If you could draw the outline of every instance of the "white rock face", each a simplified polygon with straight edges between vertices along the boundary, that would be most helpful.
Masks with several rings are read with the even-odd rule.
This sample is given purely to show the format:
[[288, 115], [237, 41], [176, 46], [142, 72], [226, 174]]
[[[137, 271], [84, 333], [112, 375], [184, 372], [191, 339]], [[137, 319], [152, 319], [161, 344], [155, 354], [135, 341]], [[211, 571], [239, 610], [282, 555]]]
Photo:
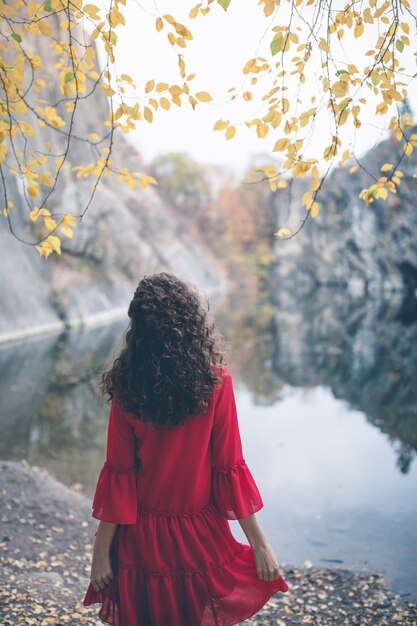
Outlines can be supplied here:
[[[64, 253], [61, 257], [54, 254], [47, 259], [40, 257], [34, 246], [25, 245], [12, 236], [5, 218], [0, 220], [0, 341], [51, 331], [79, 323], [101, 323], [112, 317], [124, 315], [137, 283], [144, 274], [159, 271], [170, 271], [193, 282], [201, 289], [212, 295], [224, 288], [225, 279], [216, 262], [200, 241], [197, 232], [178, 232], [177, 215], [159, 196], [157, 186], [132, 190], [125, 184], [118, 183], [116, 174], [102, 177], [90, 207], [74, 231], [74, 239], [63, 238], [62, 245]], [[51, 211], [79, 214], [86, 205], [95, 178], [76, 178], [70, 167], [93, 162], [93, 154], [88, 144], [72, 140], [58, 185], [46, 205]], [[101, 90], [97, 88], [88, 99], [79, 101], [73, 132], [75, 136], [84, 137], [93, 132], [103, 135], [102, 122], [108, 117], [108, 102]], [[10, 212], [13, 228], [18, 235], [33, 243], [37, 240], [35, 226], [28, 218], [29, 210], [13, 176], [5, 170], [10, 198], [15, 206]], [[115, 132], [111, 165], [127, 168], [135, 172], [147, 172], [141, 156], [121, 133]], [[65, 139], [46, 127], [32, 149], [45, 150], [44, 142], [49, 140], [55, 153], [65, 150]], [[51, 64], [44, 70], [51, 102], [60, 100], [55, 59], [51, 57]], [[33, 39], [33, 49], [47, 60], [49, 52], [38, 48], [45, 42]], [[62, 104], [56, 110], [68, 122], [69, 116]], [[42, 189], [42, 198], [48, 189]]]

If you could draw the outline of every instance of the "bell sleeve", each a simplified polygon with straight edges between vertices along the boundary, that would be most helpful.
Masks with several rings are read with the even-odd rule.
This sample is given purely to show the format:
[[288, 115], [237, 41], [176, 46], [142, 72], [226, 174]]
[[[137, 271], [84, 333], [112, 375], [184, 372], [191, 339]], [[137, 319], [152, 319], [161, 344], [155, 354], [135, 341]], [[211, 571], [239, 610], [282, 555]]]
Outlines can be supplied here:
[[212, 455], [212, 486], [214, 503], [221, 514], [229, 520], [234, 520], [244, 518], [258, 511], [264, 506], [259, 490], [243, 456], [232, 378], [227, 368], [223, 368], [223, 380], [216, 394], [213, 425], [211, 437]]
[[92, 517], [115, 524], [134, 524], [137, 520], [137, 476], [138, 468], [136, 462], [136, 436], [133, 428], [127, 420], [124, 412], [117, 404], [113, 396], [108, 423], [106, 459], [99, 474], [92, 506]]

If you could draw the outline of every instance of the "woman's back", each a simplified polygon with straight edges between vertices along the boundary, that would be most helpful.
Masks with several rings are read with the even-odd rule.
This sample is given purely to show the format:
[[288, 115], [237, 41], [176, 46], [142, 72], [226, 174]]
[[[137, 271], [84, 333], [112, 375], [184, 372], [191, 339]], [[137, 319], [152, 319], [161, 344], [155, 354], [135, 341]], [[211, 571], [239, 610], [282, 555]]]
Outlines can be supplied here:
[[[111, 518], [115, 495], [111, 491], [116, 479], [118, 492], [129, 489], [131, 494], [128, 504], [129, 510], [164, 512], [173, 514], [196, 512], [206, 508], [213, 499], [220, 512], [230, 519], [242, 518], [260, 509], [263, 505], [260, 494], [244, 460], [239, 430], [232, 380], [228, 367], [216, 367], [221, 380], [216, 386], [211, 400], [206, 411], [186, 419], [183, 423], [170, 427], [159, 427], [150, 422], [143, 422], [135, 418], [133, 414], [126, 413], [113, 401], [110, 414], [107, 459], [105, 465], [105, 476], [97, 491], [93, 507], [96, 515]], [[136, 475], [136, 494], [132, 493], [131, 486], [134, 471]]]

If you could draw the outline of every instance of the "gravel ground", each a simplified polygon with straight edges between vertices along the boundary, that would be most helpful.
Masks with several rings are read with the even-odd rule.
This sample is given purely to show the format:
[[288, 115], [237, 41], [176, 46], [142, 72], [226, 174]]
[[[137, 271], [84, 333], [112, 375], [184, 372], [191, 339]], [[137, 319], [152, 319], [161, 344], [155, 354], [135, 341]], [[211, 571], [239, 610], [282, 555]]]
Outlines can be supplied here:
[[[31, 466], [24, 462], [0, 462], [0, 543], [1, 555], [0, 594], [0, 626], [80, 626], [100, 626], [103, 622], [97, 617], [99, 606], [83, 607], [82, 600], [88, 585], [92, 550], [97, 520], [91, 517], [90, 501], [79, 493], [60, 484], [44, 470]], [[291, 588], [286, 594], [277, 594], [252, 618], [244, 622], [245, 626], [264, 625], [286, 626], [304, 624], [327, 626], [366, 626], [417, 625], [417, 604], [403, 599], [390, 591], [386, 582], [380, 574], [358, 573], [341, 568], [296, 567], [281, 563], [281, 572]]]

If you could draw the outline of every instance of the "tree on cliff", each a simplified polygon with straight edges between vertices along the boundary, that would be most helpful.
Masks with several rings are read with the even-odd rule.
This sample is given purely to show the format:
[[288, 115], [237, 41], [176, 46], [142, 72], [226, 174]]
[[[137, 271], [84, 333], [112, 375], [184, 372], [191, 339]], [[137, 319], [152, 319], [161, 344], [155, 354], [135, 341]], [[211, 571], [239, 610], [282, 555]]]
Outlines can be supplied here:
[[[0, 7], [1, 24], [0, 61], [0, 176], [4, 204], [2, 212], [13, 235], [36, 248], [44, 256], [61, 251], [61, 237], [73, 237], [73, 228], [85, 216], [101, 178], [110, 174], [133, 189], [158, 182], [151, 175], [115, 165], [111, 156], [116, 132], [129, 133], [139, 122], [154, 123], [160, 114], [183, 104], [193, 108], [216, 102], [208, 91], [193, 88], [196, 73], [189, 73], [184, 52], [193, 36], [189, 28], [192, 20], [203, 19], [212, 11], [228, 11], [232, 0], [206, 0], [190, 6], [187, 26], [170, 14], [161, 14], [157, 1], [154, 5], [156, 13], [147, 12], [161, 38], [161, 46], [168, 44], [177, 56], [179, 76], [177, 83], [164, 82], [164, 76], [144, 78], [144, 85], [136, 86], [128, 74], [120, 73], [116, 61], [119, 30], [126, 25], [123, 10], [126, 0], [110, 0], [105, 8], [78, 0], [4, 0]], [[330, 169], [353, 159], [352, 172], [362, 166], [355, 153], [355, 139], [366, 131], [361, 114], [370, 109], [403, 147], [397, 162], [383, 164], [380, 173], [360, 195], [368, 203], [395, 193], [404, 173], [398, 168], [403, 158], [411, 155], [417, 144], [417, 135], [408, 131], [413, 121], [401, 105], [416, 74], [416, 15], [409, 0], [366, 0], [337, 7], [323, 0], [258, 0], [267, 22], [257, 49], [242, 67], [244, 80], [241, 88], [231, 87], [227, 92], [230, 101], [240, 98], [253, 105], [257, 115], [240, 122], [218, 119], [213, 128], [231, 141], [242, 125], [254, 130], [259, 139], [274, 136], [273, 152], [280, 156], [279, 165], [268, 163], [257, 170], [273, 191], [287, 185], [288, 176], [308, 178], [310, 186], [301, 199], [307, 213], [296, 231], [281, 227], [276, 234], [288, 239], [299, 231], [307, 219], [319, 215], [319, 192]], [[64, 213], [59, 205], [63, 186], [73, 178], [93, 180], [87, 200], [78, 212]], [[105, 110], [96, 112], [98, 128], [91, 133], [81, 119], [90, 103], [96, 108], [98, 91], [109, 99]], [[13, 223], [13, 198], [26, 205], [30, 235], [17, 233]], [[97, 45], [105, 57], [104, 67], [100, 68], [97, 58]]]

